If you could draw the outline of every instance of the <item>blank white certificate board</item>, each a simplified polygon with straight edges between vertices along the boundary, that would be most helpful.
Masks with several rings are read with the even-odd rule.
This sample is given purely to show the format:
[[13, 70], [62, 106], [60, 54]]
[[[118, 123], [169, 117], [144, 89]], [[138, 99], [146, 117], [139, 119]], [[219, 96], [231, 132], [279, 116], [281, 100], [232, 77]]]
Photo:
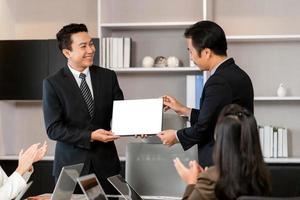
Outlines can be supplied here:
[[114, 101], [113, 105], [112, 126], [112, 131], [116, 135], [124, 136], [128, 135], [145, 134], [155, 134], [159, 133], [162, 129], [163, 102], [162, 97], [157, 99], [149, 99], [127, 100], [122, 100]]

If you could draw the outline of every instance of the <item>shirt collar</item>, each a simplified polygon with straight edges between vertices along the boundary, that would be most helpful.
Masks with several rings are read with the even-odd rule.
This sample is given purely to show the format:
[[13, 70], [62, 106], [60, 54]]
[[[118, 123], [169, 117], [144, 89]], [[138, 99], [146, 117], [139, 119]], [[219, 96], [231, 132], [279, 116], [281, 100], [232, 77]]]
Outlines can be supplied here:
[[68, 66], [70, 70], [74, 76], [79, 77], [80, 73], [83, 73], [87, 76], [89, 76], [90, 70], [89, 72], [89, 67], [84, 70], [85, 71], [80, 72], [71, 67], [71, 66], [69, 63]]
[[219, 63], [214, 67], [213, 68], [210, 73], [210, 75], [213, 75], [219, 66], [229, 59], [231, 59], [229, 57], [223, 60], [223, 61]]

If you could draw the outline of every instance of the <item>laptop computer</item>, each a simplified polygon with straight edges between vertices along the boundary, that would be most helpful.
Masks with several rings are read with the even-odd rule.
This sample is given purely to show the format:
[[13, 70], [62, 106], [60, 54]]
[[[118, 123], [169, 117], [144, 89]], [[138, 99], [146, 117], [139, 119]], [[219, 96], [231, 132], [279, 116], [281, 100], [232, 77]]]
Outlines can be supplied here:
[[87, 175], [77, 178], [77, 180], [81, 188], [85, 195], [88, 200], [108, 200], [95, 174], [90, 174], [88, 175]]
[[79, 177], [84, 165], [85, 164], [81, 163], [80, 164], [65, 166], [62, 169], [57, 182], [55, 186], [54, 190], [51, 197], [51, 200], [71, 199], [73, 193], [76, 186], [77, 180], [78, 176]]
[[27, 183], [26, 187], [19, 193], [15, 199], [16, 200], [21, 200], [23, 196], [29, 188], [33, 182], [34, 181], [29, 181], [31, 182]]
[[113, 103], [112, 126], [112, 132], [117, 135], [124, 136], [143, 134], [151, 135], [155, 135], [160, 132], [161, 132], [162, 128], [163, 116], [163, 98], [158, 98], [156, 99], [147, 99], [125, 100], [115, 100]]
[[120, 175], [116, 175], [108, 178], [107, 179], [118, 191], [126, 200], [143, 200], [143, 198], [131, 187], [129, 183], [127, 183], [125, 179]]

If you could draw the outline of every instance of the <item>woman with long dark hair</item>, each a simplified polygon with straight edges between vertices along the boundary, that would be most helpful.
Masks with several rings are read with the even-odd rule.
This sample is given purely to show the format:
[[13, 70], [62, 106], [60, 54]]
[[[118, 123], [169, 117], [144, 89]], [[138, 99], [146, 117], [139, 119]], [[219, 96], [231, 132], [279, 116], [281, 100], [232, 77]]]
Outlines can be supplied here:
[[260, 145], [258, 129], [256, 121], [252, 113], [236, 104], [232, 104], [224, 107], [219, 116], [215, 131], [214, 161], [215, 165], [207, 169], [203, 170], [199, 164], [195, 161], [191, 161], [188, 169], [181, 163], [179, 159], [175, 159], [174, 163], [177, 170], [182, 179], [188, 184], [183, 199], [193, 200], [196, 199], [216, 199], [233, 200], [243, 195], [248, 195], [265, 196], [269, 195], [271, 190], [269, 174], [264, 162]]

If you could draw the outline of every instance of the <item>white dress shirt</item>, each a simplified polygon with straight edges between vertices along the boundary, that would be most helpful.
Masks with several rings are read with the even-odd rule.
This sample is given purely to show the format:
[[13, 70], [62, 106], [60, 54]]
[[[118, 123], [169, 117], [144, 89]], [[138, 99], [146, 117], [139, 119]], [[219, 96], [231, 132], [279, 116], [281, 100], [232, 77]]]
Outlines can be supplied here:
[[92, 86], [90, 73], [89, 68], [87, 68], [82, 72], [80, 72], [74, 69], [68, 65], [68, 66], [76, 81], [78, 85], [79, 88], [82, 80], [83, 79], [79, 78], [80, 73], [84, 73], [86, 75], [86, 79], [85, 77], [88, 86], [90, 90], [92, 96], [94, 99]]
[[22, 177], [18, 172], [14, 172], [11, 176], [7, 177], [6, 173], [3, 170], [1, 166], [0, 167], [0, 199], [3, 200], [9, 200], [14, 198], [25, 188], [27, 184], [26, 184], [29, 179], [31, 174], [32, 174], [33, 170], [30, 172], [26, 172]]

